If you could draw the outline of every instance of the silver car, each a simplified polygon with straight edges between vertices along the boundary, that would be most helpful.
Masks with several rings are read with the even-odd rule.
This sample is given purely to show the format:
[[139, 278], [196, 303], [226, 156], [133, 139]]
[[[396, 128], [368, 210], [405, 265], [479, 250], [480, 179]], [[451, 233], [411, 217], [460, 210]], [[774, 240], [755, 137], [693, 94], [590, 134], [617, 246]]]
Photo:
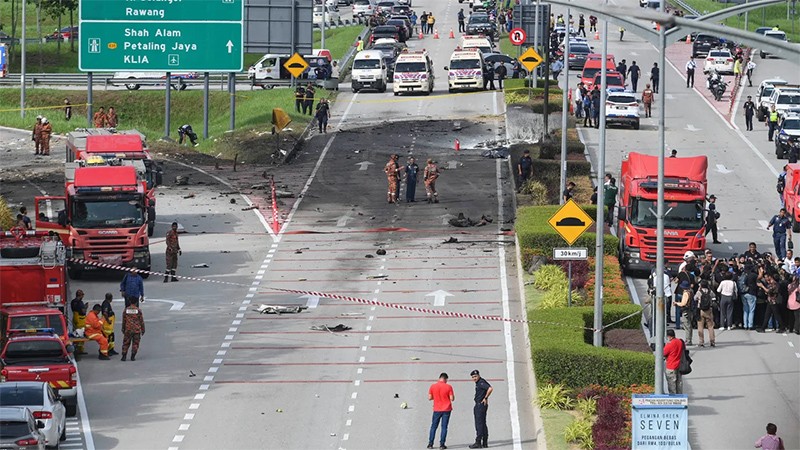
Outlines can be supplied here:
[[[44, 446], [57, 448], [59, 441], [66, 439], [66, 410], [59, 396], [47, 382], [27, 381], [24, 382], [8, 382], [0, 384], [0, 405], [7, 406], [24, 407], [30, 410], [34, 419], [43, 423], [43, 427], [39, 430], [44, 436]], [[1, 443], [0, 448], [6, 448]]]
[[3, 407], [0, 407], [0, 448], [11, 450], [45, 450], [45, 438], [43, 434], [40, 430], [44, 425], [41, 421], [34, 419], [30, 410], [26, 407], [12, 406], [7, 406], [3, 403]]

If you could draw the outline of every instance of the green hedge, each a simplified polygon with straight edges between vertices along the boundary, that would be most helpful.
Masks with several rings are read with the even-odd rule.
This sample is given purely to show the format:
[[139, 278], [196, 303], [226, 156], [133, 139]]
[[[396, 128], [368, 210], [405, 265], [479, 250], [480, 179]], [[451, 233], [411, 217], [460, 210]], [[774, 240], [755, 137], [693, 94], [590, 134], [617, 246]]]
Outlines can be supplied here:
[[[561, 206], [557, 205], [542, 206], [520, 207], [517, 211], [515, 228], [522, 250], [528, 250], [540, 255], [551, 256], [553, 248], [566, 246], [565, 242], [547, 222]], [[587, 231], [572, 245], [576, 247], [587, 247], [590, 256], [594, 256], [596, 236], [594, 232]], [[617, 238], [610, 235], [605, 235], [604, 244], [604, 251], [605, 255], [618, 256], [619, 242]], [[595, 218], [597, 209], [595, 205], [580, 205], [589, 216]]]
[[[563, 324], [570, 326], [551, 325], [542, 323], [530, 323], [531, 354], [537, 381], [540, 385], [548, 383], [559, 383], [572, 388], [581, 388], [591, 384], [597, 384], [605, 386], [625, 386], [635, 384], [653, 384], [654, 374], [654, 358], [652, 354], [591, 346], [593, 332], [576, 327], [591, 327], [593, 323], [593, 307], [573, 307], [542, 310], [538, 309], [530, 310], [528, 316], [530, 320]], [[610, 323], [641, 309], [635, 305], [604, 305], [604, 323]], [[640, 327], [640, 315], [637, 314], [613, 327], [633, 329]]]

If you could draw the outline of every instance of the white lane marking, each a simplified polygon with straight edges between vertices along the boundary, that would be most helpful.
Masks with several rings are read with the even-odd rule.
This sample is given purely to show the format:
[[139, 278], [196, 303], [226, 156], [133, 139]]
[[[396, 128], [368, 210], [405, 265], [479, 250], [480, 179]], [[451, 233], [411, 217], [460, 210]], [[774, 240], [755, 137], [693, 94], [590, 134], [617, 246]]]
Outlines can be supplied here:
[[233, 320], [232, 323], [232, 325], [241, 325], [242, 320]]
[[359, 363], [361, 363], [365, 362], [365, 358], [366, 357], [362, 356], [360, 357], [359, 358]]
[[357, 397], [358, 392], [357, 394], [357, 392], [353, 392], [351, 395], [351, 399], [356, 399]]
[[205, 384], [204, 384], [199, 387], [199, 390], [208, 390], [210, 386], [211, 385]]
[[213, 364], [222, 364], [223, 360], [224, 359], [214, 359]]
[[[279, 239], [287, 229], [301, 203], [317, 174], [321, 166], [337, 135], [335, 132], [330, 137], [303, 188], [298, 196], [297, 200], [293, 205], [277, 236]], [[352, 97], [348, 105], [338, 123], [337, 128], [340, 129], [359, 94], [355, 93]]]
[[[171, 159], [170, 162], [202, 173], [214, 179], [224, 185], [233, 190], [237, 190], [237, 188], [229, 182], [215, 175], [208, 172], [201, 168], [187, 164]], [[263, 226], [275, 242], [280, 239], [276, 236], [272, 228], [265, 218], [261, 213], [258, 208], [251, 209], [257, 217]], [[250, 199], [245, 194], [239, 194], [245, 201], [249, 207], [253, 207], [254, 205]]]
[[358, 374], [362, 374], [363, 372], [363, 368], [358, 368], [357, 371]]
[[232, 327], [228, 329], [228, 332], [235, 332], [239, 329], [235, 327]]
[[355, 386], [359, 386], [361, 384], [361, 380], [355, 380], [354, 383]]
[[199, 403], [191, 403], [189, 407], [190, 410], [195, 410], [199, 409], [200, 405]]
[[348, 412], [354, 412], [355, 407], [354, 405], [350, 405], [348, 408]]
[[[517, 390], [516, 385], [514, 365], [515, 358], [514, 356], [510, 322], [504, 320], [504, 335], [506, 351], [506, 368], [508, 380], [509, 411], [511, 420], [512, 436], [513, 446], [514, 450], [522, 450], [521, 437], [518, 406], [516, 394]], [[498, 257], [500, 272], [500, 278], [503, 313], [504, 317], [511, 317], [510, 311], [505, 246], [501, 243], [499, 246]], [[503, 194], [501, 173], [502, 171], [501, 160], [497, 158], [496, 163], [497, 197], [498, 199], [498, 224], [504, 223], [503, 202]], [[499, 236], [496, 241], [502, 242], [503, 238]]]
[[768, 225], [768, 221], [764, 220], [758, 220], [759, 226], [760, 224], [760, 229], [765, 230], [766, 230]]
[[349, 439], [349, 433], [345, 433], [342, 438], [343, 441], [345, 441]]
[[208, 371], [208, 373], [214, 373], [218, 372], [219, 367], [210, 367]]
[[789, 346], [793, 348], [794, 347], [794, 343], [790, 341], [787, 342]]
[[189, 430], [191, 424], [183, 424], [179, 425], [179, 431], [185, 431]]
[[178, 442], [178, 443], [183, 441], [185, 437], [184, 435], [175, 435], [173, 438], [172, 442]]
[[364, 341], [368, 341], [369, 340], [369, 336], [367, 335], [368, 336], [364, 336]]
[[204, 381], [208, 382], [213, 381], [214, 377], [214, 376], [209, 375], [204, 377]]
[[204, 393], [200, 393], [202, 394], [196, 394], [194, 398], [194, 400], [200, 400], [204, 399], [206, 394]]
[[243, 300], [242, 303], [243, 305], [247, 305], [251, 303], [251, 300], [247, 299], [249, 300]]
[[184, 420], [193, 420], [195, 414], [191, 413], [186, 413], [183, 419]]
[[[238, 319], [244, 318], [244, 314], [242, 313], [237, 313], [235, 317]], [[241, 308], [240, 306], [240, 310], [242, 310]], [[246, 311], [246, 307], [244, 307], [245, 309]]]
[[362, 346], [361, 349], [363, 351], [367, 351], [368, 346], [367, 348], [367, 346]]
[[348, 419], [346, 422], [346, 426], [351, 426], [352, 424], [352, 419]]
[[800, 358], [800, 352], [796, 352], [795, 354], [797, 358]]
[[93, 438], [88, 416], [88, 410], [86, 404], [79, 373], [76, 365], [77, 398], [78, 405], [81, 412], [80, 419], [85, 441], [86, 450], [95, 450]]

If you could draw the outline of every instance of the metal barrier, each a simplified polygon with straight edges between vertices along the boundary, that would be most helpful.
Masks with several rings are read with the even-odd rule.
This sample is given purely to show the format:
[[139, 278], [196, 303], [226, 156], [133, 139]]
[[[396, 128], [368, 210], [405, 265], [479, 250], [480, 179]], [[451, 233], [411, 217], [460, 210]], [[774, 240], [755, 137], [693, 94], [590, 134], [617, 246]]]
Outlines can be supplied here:
[[670, 0], [670, 2], [677, 4], [680, 8], [694, 16], [699, 17], [703, 15], [698, 11], [693, 8], [684, 1], [682, 0]]

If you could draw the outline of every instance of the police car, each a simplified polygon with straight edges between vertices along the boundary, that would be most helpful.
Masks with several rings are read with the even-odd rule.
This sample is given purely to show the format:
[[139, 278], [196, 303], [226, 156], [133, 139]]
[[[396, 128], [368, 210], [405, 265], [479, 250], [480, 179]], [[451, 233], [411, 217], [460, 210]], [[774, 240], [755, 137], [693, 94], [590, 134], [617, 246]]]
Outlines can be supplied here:
[[637, 131], [640, 127], [639, 102], [634, 93], [620, 88], [611, 88], [607, 90], [606, 105], [606, 125], [616, 124], [628, 126], [632, 126]]
[[784, 159], [789, 157], [789, 152], [793, 146], [800, 146], [800, 115], [794, 114], [785, 114], [779, 124], [777, 135], [777, 139], [774, 140], [776, 156], [779, 159]]

